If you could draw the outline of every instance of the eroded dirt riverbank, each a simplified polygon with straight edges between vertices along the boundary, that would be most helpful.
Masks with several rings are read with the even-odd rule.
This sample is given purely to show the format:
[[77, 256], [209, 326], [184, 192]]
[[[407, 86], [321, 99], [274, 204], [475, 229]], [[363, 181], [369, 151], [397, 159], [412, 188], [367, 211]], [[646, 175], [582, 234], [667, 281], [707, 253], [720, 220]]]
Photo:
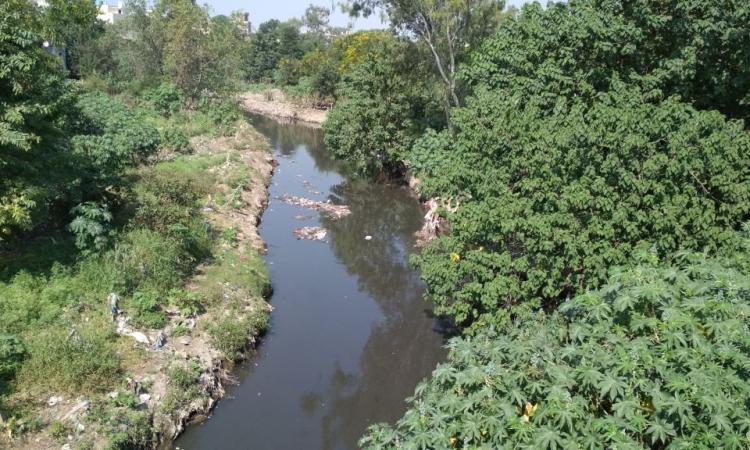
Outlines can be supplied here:
[[285, 122], [298, 123], [309, 126], [319, 128], [323, 123], [327, 116], [328, 110], [314, 108], [297, 103], [287, 98], [281, 90], [274, 88], [270, 88], [262, 92], [248, 92], [244, 94], [241, 99], [241, 104], [247, 111]]

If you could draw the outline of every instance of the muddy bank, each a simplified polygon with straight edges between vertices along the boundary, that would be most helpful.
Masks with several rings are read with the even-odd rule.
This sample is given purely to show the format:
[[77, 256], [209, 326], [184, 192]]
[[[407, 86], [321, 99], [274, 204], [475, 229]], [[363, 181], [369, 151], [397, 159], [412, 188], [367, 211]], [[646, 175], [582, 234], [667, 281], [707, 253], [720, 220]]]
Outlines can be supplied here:
[[281, 121], [301, 124], [316, 127], [320, 127], [327, 117], [328, 110], [318, 109], [298, 104], [287, 98], [281, 90], [277, 89], [269, 89], [264, 92], [248, 92], [242, 95], [241, 100], [241, 104], [247, 111], [276, 119]]

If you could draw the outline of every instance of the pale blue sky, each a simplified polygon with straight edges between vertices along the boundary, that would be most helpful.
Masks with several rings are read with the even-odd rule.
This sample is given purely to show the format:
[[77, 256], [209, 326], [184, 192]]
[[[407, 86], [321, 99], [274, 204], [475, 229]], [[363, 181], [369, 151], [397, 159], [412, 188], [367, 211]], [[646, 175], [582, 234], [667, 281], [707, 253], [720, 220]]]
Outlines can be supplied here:
[[[331, 0], [203, 0], [197, 0], [199, 4], [207, 3], [212, 9], [214, 14], [227, 14], [233, 11], [242, 9], [249, 12], [254, 28], [261, 23], [274, 18], [284, 20], [302, 16], [307, 6], [312, 3], [318, 5], [331, 7]], [[382, 26], [377, 18], [372, 17], [368, 19], [358, 19], [355, 23], [355, 29], [381, 28]], [[350, 19], [339, 11], [337, 6], [336, 12], [332, 17], [331, 24], [337, 26], [345, 26]], [[507, 0], [507, 4], [518, 6], [526, 2], [526, 0]], [[335, 4], [339, 2], [334, 0]]]

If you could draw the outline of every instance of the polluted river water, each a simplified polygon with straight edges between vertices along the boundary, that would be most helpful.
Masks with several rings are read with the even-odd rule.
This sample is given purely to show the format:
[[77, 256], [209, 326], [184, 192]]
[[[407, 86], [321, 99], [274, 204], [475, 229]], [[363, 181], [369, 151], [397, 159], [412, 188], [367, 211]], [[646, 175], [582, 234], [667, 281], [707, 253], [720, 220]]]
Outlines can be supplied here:
[[[209, 420], [189, 428], [173, 445], [182, 449], [314, 450], [353, 449], [369, 425], [381, 422], [395, 422], [406, 410], [405, 398], [413, 394], [415, 386], [445, 358], [444, 341], [440, 323], [432, 316], [430, 304], [423, 299], [424, 286], [407, 260], [424, 214], [417, 200], [405, 187], [354, 180], [343, 175], [342, 167], [328, 156], [320, 130], [292, 124], [283, 124], [258, 116], [249, 117], [255, 127], [268, 138], [279, 163], [271, 185], [269, 206], [263, 216], [260, 232], [268, 248], [265, 258], [273, 285], [271, 327], [258, 348], [258, 354], [236, 369], [237, 384], [228, 388], [227, 397], [219, 403]], [[346, 205], [352, 213], [338, 218], [281, 201], [285, 195]], [[293, 231], [305, 227], [320, 227], [327, 230], [322, 241], [298, 240]]]

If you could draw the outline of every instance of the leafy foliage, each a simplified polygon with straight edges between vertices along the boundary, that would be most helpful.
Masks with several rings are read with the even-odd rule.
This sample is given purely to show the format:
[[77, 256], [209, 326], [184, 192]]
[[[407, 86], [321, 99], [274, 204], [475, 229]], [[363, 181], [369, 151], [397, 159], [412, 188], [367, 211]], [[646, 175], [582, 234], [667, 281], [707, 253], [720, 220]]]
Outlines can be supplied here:
[[[733, 232], [748, 216], [750, 138], [739, 122], [728, 122], [716, 112], [699, 112], [673, 98], [658, 104], [647, 103], [639, 91], [620, 85], [613, 91], [600, 94], [596, 103], [587, 106], [584, 100], [559, 98], [553, 110], [535, 101], [518, 103], [523, 94], [511, 89], [497, 93], [482, 91], [454, 115], [455, 133], [428, 133], [416, 144], [411, 162], [418, 177], [424, 179], [423, 192], [428, 195], [448, 197], [461, 204], [457, 212], [449, 215], [453, 234], [438, 241], [415, 259], [441, 312], [449, 314], [464, 323], [508, 305], [537, 298], [557, 300], [604, 281], [608, 267], [627, 263], [639, 241], [651, 240], [662, 257], [681, 248], [716, 250], [732, 241]], [[460, 254], [460, 262], [449, 258], [450, 252]]]
[[152, 105], [166, 117], [168, 117], [177, 112], [182, 108], [184, 101], [183, 95], [177, 86], [171, 83], [163, 83], [158, 86], [144, 93], [144, 99], [152, 103]]
[[47, 200], [54, 195], [60, 177], [55, 170], [67, 168], [66, 161], [60, 161], [68, 150], [64, 138], [69, 120], [68, 112], [72, 107], [71, 92], [58, 63], [41, 48], [39, 16], [32, 4], [23, 0], [10, 0], [0, 5], [0, 169], [3, 175], [0, 179], [0, 239], [15, 229], [30, 229], [33, 225], [35, 213], [40, 213], [45, 210]]
[[636, 267], [613, 270], [604, 288], [578, 296], [550, 315], [517, 309], [496, 326], [483, 329], [476, 337], [451, 340], [449, 361], [437, 367], [430, 380], [417, 387], [411, 408], [394, 428], [382, 425], [372, 428], [360, 444], [367, 449], [394, 448], [525, 448], [548, 449], [577, 448], [689, 448], [693, 449], [746, 448], [749, 426], [746, 412], [750, 401], [748, 316], [750, 312], [750, 281], [746, 254], [741, 254], [744, 265], [735, 260], [707, 259], [702, 254], [682, 253], [675, 265], [660, 265], [654, 253], [642, 253]]
[[[651, 30], [642, 14], [658, 23], [665, 18], [642, 3], [630, 10], [620, 2], [578, 1], [544, 8], [528, 5], [517, 19], [504, 21], [497, 34], [477, 50], [463, 74], [475, 90], [464, 108], [453, 111], [452, 130], [425, 133], [407, 157], [427, 196], [441, 197], [459, 206], [457, 213], [447, 213], [453, 236], [438, 241], [416, 260], [441, 311], [465, 324], [517, 302], [540, 299], [548, 305], [603, 282], [609, 266], [627, 264], [637, 243], [648, 238], [663, 257], [680, 248], [715, 250], [725, 245], [748, 215], [748, 149], [750, 141], [742, 123], [729, 121], [718, 113], [697, 110], [675, 94], [679, 92], [699, 106], [696, 93], [676, 86], [664, 70], [680, 64], [651, 43], [673, 38], [669, 26]], [[744, 8], [735, 4], [725, 13], [727, 17], [742, 17]], [[697, 18], [682, 27], [695, 33], [703, 26]], [[714, 8], [699, 1], [696, 12]], [[449, 258], [451, 252], [460, 255], [460, 262]]]
[[[16, 336], [4, 334], [0, 336], [0, 381], [6, 387], [10, 380], [14, 377], [15, 373], [27, 355], [26, 348]], [[6, 388], [0, 388], [1, 395]]]
[[76, 246], [82, 250], [99, 250], [103, 248], [107, 241], [107, 233], [109, 225], [112, 219], [112, 215], [109, 211], [107, 205], [102, 205], [92, 202], [88, 202], [79, 205], [72, 209], [71, 213], [77, 217], [70, 223], [69, 228], [76, 238]]
[[270, 20], [261, 24], [252, 39], [247, 59], [247, 76], [250, 81], [272, 80], [275, 69], [282, 60], [296, 60], [302, 57], [305, 52], [302, 46], [300, 32], [298, 26], [292, 22], [281, 22], [277, 20]]
[[375, 174], [383, 172], [398, 172], [401, 168], [400, 163], [415, 140], [428, 125], [440, 123], [440, 104], [435, 102], [431, 90], [433, 86], [418, 78], [419, 71], [414, 71], [413, 63], [416, 50], [412, 44], [381, 34], [373, 33], [368, 41], [376, 41], [368, 49], [367, 57], [349, 57], [346, 61], [348, 70], [339, 89], [339, 94], [344, 98], [330, 114], [324, 125], [326, 145], [334, 156], [348, 161], [359, 174]]
[[528, 98], [540, 97], [552, 109], [558, 96], [569, 98], [575, 96], [594, 101], [598, 92], [609, 90], [614, 82], [623, 81], [637, 85], [652, 100], [662, 100], [675, 94], [700, 109], [716, 109], [733, 118], [747, 118], [750, 62], [750, 36], [744, 32], [750, 13], [750, 5], [741, 1], [716, 2], [709, 0], [673, 0], [657, 3], [646, 1], [575, 0], [568, 3], [555, 3], [544, 9], [538, 4], [527, 4], [515, 19], [503, 21], [495, 36], [486, 40], [463, 69], [463, 78], [470, 84], [488, 86], [492, 89], [520, 88], [523, 84]]
[[108, 177], [118, 173], [125, 167], [142, 162], [156, 152], [161, 142], [159, 131], [144, 122], [143, 118], [120, 102], [112, 100], [103, 93], [90, 93], [81, 96], [78, 103], [82, 114], [80, 126], [82, 133], [73, 138], [74, 150], [95, 164], [93, 169]]

